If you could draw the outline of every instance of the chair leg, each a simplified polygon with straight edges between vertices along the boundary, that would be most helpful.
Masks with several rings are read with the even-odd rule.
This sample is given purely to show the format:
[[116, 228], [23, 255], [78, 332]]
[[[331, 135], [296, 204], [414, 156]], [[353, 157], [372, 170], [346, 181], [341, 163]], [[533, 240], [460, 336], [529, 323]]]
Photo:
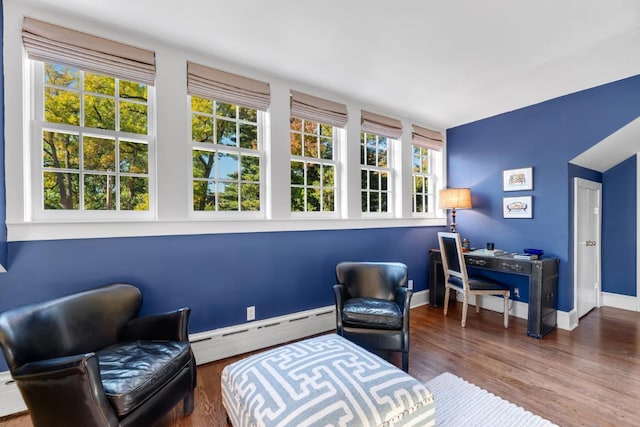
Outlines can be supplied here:
[[402, 355], [402, 369], [403, 371], [408, 373], [409, 361], [409, 353], [407, 352], [403, 352]]
[[194, 406], [194, 393], [192, 389], [183, 399], [183, 412], [184, 416], [188, 416], [189, 415], [193, 412]]
[[461, 326], [464, 327], [466, 326], [466, 322], [468, 306], [468, 296], [466, 292], [464, 295], [463, 302], [463, 306], [462, 317]]
[[480, 310], [480, 308], [481, 300], [480, 295], [475, 295], [475, 304], [476, 302], [475, 308], [476, 314], [479, 314]]
[[444, 316], [446, 316], [448, 311], [448, 306], [450, 295], [450, 288], [448, 287], [445, 288], [444, 305]]
[[503, 297], [504, 299], [504, 327], [507, 328], [508, 328], [509, 313], [509, 296], [508, 294]]

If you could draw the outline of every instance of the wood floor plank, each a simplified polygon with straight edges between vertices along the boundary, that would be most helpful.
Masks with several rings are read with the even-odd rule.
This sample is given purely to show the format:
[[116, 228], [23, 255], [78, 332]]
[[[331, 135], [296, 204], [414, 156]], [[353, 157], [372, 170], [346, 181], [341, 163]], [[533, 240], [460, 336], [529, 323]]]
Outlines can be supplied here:
[[[511, 317], [508, 330], [502, 327], [502, 314], [483, 310], [479, 315], [470, 310], [466, 328], [460, 328], [461, 303], [451, 305], [448, 317], [443, 316], [442, 309], [425, 306], [413, 309], [411, 313], [411, 344], [409, 373], [423, 382], [448, 371], [562, 426], [637, 426], [640, 422], [640, 313], [610, 308], [596, 309], [580, 320], [580, 326], [573, 331], [555, 330], [540, 340], [526, 336], [526, 321]], [[225, 365], [248, 355], [242, 355], [199, 366], [195, 410], [191, 416], [183, 418], [181, 406], [175, 409], [158, 423], [158, 427], [205, 427], [226, 426], [226, 417], [220, 396], [220, 374]], [[0, 419], [0, 427], [28, 427], [33, 426], [27, 414]], [[384, 356], [398, 367], [401, 363], [399, 354], [393, 353]]]

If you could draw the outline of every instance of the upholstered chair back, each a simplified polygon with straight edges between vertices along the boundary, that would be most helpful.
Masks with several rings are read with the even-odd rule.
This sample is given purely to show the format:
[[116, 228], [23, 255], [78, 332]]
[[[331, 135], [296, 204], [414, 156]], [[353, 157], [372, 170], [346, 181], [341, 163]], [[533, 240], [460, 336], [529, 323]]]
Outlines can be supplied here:
[[345, 285], [347, 292], [351, 298], [372, 298], [388, 300], [394, 300], [395, 296], [395, 289], [398, 287], [406, 287], [407, 283], [407, 266], [401, 263], [389, 262], [342, 262], [336, 266], [336, 277], [339, 284]]
[[125, 284], [117, 284], [80, 293], [46, 302], [33, 304], [8, 311], [0, 314], [0, 339], [6, 360], [12, 373], [19, 367], [27, 363], [47, 359], [91, 352], [117, 343], [120, 332], [130, 319], [137, 316], [142, 302], [142, 296], [137, 287]]

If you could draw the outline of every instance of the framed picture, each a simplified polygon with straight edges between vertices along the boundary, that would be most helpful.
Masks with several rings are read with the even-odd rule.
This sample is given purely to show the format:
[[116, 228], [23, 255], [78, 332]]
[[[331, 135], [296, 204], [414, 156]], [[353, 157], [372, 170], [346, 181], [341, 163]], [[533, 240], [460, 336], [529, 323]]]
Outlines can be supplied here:
[[532, 196], [520, 196], [516, 197], [503, 197], [503, 218], [533, 218], [533, 213]]
[[527, 167], [523, 168], [503, 170], [503, 191], [508, 191], [533, 190], [533, 167]]

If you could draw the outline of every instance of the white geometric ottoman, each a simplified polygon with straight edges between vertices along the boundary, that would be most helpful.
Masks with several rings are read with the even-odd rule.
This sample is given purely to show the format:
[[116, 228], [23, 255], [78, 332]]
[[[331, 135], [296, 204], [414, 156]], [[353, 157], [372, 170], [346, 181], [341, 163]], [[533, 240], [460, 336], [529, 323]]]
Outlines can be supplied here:
[[223, 402], [230, 421], [235, 427], [280, 426], [433, 426], [435, 422], [435, 405], [433, 397], [428, 389], [414, 378], [377, 356], [335, 334], [330, 334], [300, 341], [245, 358], [225, 367], [221, 377]]

